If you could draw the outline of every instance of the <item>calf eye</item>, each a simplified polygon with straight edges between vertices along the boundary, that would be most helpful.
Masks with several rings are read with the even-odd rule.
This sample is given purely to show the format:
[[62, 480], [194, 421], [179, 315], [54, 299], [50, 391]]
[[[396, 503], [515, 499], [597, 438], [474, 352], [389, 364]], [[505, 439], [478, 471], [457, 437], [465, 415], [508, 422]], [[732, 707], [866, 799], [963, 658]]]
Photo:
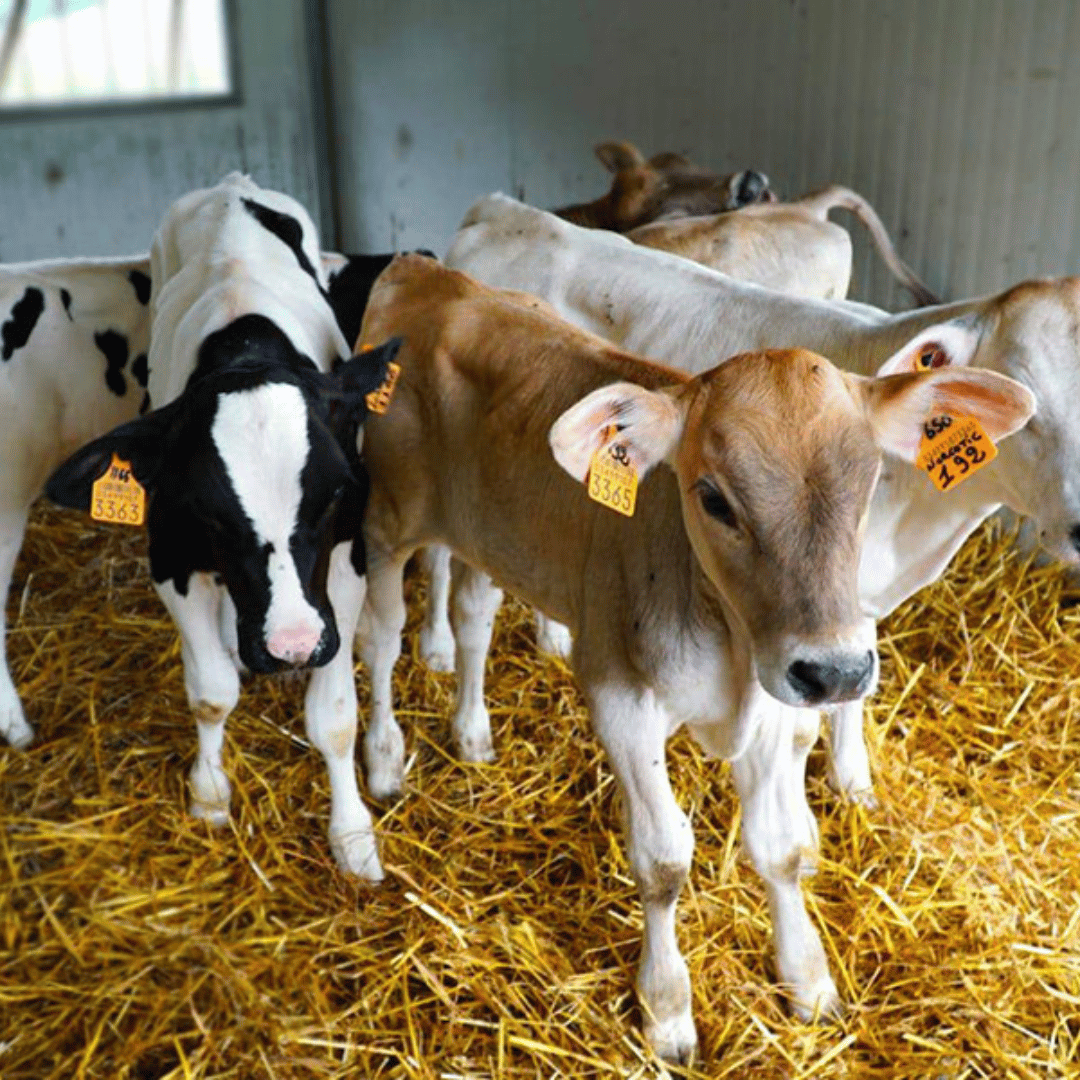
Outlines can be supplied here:
[[700, 496], [703, 508], [708, 515], [718, 520], [727, 526], [734, 529], [738, 527], [737, 519], [734, 511], [726, 497], [717, 489], [711, 485], [703, 483], [699, 488]]

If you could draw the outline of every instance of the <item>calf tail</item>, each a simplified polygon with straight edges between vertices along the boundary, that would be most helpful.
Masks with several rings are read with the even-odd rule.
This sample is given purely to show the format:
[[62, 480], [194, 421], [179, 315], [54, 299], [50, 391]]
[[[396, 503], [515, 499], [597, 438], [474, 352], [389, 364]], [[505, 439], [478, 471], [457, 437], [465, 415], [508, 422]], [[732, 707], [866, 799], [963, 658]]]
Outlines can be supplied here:
[[940, 300], [899, 257], [884, 225], [870, 203], [855, 191], [839, 185], [833, 185], [823, 190], [797, 200], [797, 204], [806, 208], [825, 221], [830, 210], [836, 208], [845, 209], [854, 214], [867, 229], [879, 254], [894, 277], [913, 294], [919, 307], [940, 304]]

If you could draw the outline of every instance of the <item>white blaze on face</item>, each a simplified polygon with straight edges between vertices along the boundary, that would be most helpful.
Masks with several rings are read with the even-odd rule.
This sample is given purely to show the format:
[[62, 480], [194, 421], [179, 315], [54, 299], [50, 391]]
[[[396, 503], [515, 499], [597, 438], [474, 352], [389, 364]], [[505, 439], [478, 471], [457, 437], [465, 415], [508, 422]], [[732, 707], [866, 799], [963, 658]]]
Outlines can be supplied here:
[[287, 383], [270, 383], [250, 389], [221, 395], [211, 431], [212, 440], [225, 465], [232, 487], [260, 545], [271, 545], [267, 568], [270, 592], [263, 637], [270, 653], [280, 659], [302, 661], [315, 648], [323, 632], [323, 621], [304, 596], [288, 541], [295, 530], [302, 495], [300, 478], [310, 452], [307, 424], [307, 407], [300, 389]]

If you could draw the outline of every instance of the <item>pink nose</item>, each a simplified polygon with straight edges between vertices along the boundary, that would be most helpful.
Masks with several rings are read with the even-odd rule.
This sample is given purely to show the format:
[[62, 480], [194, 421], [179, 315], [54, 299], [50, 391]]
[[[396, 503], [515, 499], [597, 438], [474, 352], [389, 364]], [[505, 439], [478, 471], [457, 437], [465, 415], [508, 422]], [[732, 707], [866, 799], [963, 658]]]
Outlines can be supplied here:
[[321, 632], [303, 624], [297, 624], [278, 631], [267, 640], [267, 651], [275, 658], [290, 664], [301, 664], [308, 660], [320, 641]]

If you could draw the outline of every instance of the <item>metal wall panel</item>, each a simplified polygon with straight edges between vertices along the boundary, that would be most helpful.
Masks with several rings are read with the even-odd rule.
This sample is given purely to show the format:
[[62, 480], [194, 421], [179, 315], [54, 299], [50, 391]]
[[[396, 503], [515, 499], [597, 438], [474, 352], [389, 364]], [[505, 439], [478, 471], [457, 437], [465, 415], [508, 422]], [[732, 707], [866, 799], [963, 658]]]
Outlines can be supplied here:
[[167, 206], [182, 193], [215, 182], [233, 168], [251, 173], [257, 182], [286, 191], [303, 201], [318, 222], [323, 209], [316, 172], [311, 72], [308, 67], [306, 5], [297, 0], [236, 0], [241, 99], [240, 104], [16, 118], [0, 117], [0, 191], [4, 207], [0, 219], [0, 262], [58, 256], [123, 254], [148, 249], [153, 232]]
[[[974, 296], [1034, 275], [1080, 270], [1080, 0], [754, 0], [498, 0], [329, 0], [344, 244], [366, 250], [417, 246], [444, 247], [469, 202], [489, 190], [504, 189], [546, 206], [592, 197], [606, 187], [606, 175], [590, 154], [593, 143], [612, 137], [632, 138], [646, 151], [680, 149], [717, 168], [758, 166], [784, 194], [798, 194], [834, 181], [851, 185], [875, 203], [905, 258], [945, 297]], [[906, 303], [848, 217], [835, 215], [856, 234], [854, 296], [897, 307]]]

